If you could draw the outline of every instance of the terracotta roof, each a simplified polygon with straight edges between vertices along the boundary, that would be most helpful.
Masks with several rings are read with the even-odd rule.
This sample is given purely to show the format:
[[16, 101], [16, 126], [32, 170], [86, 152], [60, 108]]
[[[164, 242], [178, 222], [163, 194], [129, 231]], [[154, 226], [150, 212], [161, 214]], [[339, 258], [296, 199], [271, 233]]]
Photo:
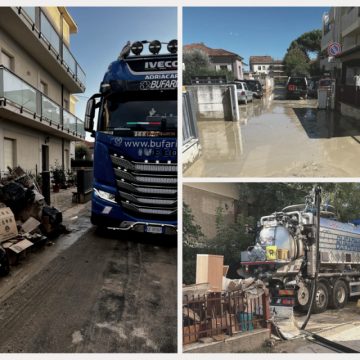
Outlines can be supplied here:
[[273, 58], [270, 56], [250, 56], [250, 64], [269, 64], [273, 63]]
[[237, 57], [241, 59], [242, 60], [243, 58], [239, 55], [235, 53], [222, 49], [215, 49], [207, 47], [204, 43], [193, 43], [195, 44], [184, 45], [183, 49], [185, 50], [183, 51], [190, 51], [196, 49], [201, 50], [208, 54], [208, 55], [212, 57], [221, 56], [226, 56]]

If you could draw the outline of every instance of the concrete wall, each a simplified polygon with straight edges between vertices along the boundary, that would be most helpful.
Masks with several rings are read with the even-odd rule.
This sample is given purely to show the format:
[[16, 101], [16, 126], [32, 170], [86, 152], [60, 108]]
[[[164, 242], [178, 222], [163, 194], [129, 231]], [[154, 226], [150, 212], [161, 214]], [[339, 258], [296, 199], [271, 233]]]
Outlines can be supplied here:
[[[27, 128], [21, 126], [6, 119], [0, 118], [0, 170], [5, 172], [4, 165], [4, 138], [7, 138], [15, 140], [15, 153], [17, 161], [17, 165], [21, 166], [25, 170], [35, 173], [36, 167], [40, 173], [42, 166], [42, 155], [41, 153], [42, 145], [48, 145], [49, 149], [49, 162], [50, 168], [54, 166], [57, 160], [58, 165], [62, 166], [62, 139], [48, 134]], [[69, 158], [71, 153], [70, 148], [70, 141], [64, 139], [64, 153], [69, 154]], [[66, 165], [66, 161], [64, 158], [64, 162]], [[67, 162], [70, 163], [70, 158]]]
[[236, 109], [232, 109], [232, 104], [231, 97], [232, 95], [230, 91], [235, 91], [234, 89], [230, 90], [230, 89], [235, 87], [232, 85], [193, 85], [187, 87], [192, 93], [198, 106], [199, 121], [203, 119], [209, 120], [211, 119], [215, 120], [222, 119], [231, 121], [234, 120], [238, 120], [239, 114], [235, 113], [238, 108], [236, 103]]
[[252, 353], [263, 352], [262, 348], [270, 337], [270, 330], [266, 329], [259, 329], [251, 332], [247, 332], [242, 334], [237, 334], [231, 337], [226, 338], [224, 341], [218, 341], [210, 343], [205, 344], [197, 343], [185, 345], [183, 351], [185, 353], [242, 353], [247, 352]]
[[225, 221], [228, 224], [234, 223], [236, 215], [237, 201], [238, 193], [236, 184], [217, 183], [217, 184], [210, 183], [208, 184], [193, 183], [191, 184], [184, 184], [183, 189], [183, 201], [190, 207], [196, 223], [201, 226], [202, 231], [207, 238], [213, 238], [216, 234], [216, 212], [218, 207], [222, 207]]

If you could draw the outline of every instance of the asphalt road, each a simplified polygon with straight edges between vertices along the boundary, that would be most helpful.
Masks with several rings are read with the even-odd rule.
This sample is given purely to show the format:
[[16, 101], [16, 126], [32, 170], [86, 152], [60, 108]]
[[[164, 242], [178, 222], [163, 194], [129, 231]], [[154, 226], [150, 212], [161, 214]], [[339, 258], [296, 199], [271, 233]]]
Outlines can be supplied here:
[[26, 353], [41, 352], [49, 353], [88, 352], [104, 353], [113, 352], [177, 352], [177, 258], [176, 239], [168, 239], [164, 241], [155, 237], [130, 236], [122, 233], [97, 234], [93, 227], [91, 230], [47, 264], [38, 273], [31, 277], [7, 298], [0, 301], [0, 352], [22, 352]]

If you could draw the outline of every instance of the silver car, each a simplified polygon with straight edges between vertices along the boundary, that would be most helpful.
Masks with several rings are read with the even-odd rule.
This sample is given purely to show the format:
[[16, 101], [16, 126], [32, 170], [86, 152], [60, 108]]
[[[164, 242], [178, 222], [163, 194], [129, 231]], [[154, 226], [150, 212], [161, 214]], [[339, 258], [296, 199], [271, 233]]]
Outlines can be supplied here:
[[247, 84], [244, 82], [236, 82], [237, 94], [238, 98], [238, 102], [242, 102], [246, 104], [250, 101], [253, 101], [253, 93], [250, 89], [249, 91]]

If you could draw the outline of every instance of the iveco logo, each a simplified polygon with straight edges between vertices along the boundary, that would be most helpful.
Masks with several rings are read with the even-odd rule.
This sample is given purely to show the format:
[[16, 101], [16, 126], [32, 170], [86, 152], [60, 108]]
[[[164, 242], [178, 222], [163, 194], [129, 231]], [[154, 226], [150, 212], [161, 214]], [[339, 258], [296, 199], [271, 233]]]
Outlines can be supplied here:
[[121, 146], [123, 139], [121, 137], [117, 137], [115, 138], [114, 139], [114, 144], [117, 146]]
[[177, 68], [177, 60], [173, 60], [175, 61], [159, 61], [149, 62], [145, 62], [145, 69], [162, 69], [173, 68]]

